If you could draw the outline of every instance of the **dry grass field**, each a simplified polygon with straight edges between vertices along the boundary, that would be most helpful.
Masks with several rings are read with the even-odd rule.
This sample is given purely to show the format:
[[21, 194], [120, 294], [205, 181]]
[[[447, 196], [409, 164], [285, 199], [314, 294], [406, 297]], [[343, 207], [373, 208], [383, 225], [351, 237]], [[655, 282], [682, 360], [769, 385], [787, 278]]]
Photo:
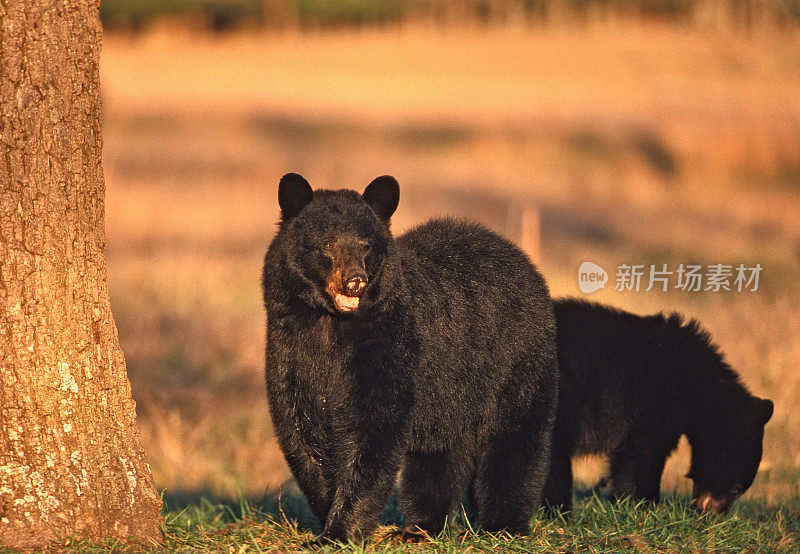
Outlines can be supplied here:
[[[207, 492], [222, 497], [257, 496], [280, 487], [290, 476], [271, 434], [263, 388], [264, 317], [259, 286], [261, 260], [277, 223], [276, 183], [283, 172], [300, 171], [315, 187], [363, 187], [377, 174], [392, 173], [404, 189], [393, 229], [398, 232], [435, 215], [456, 215], [480, 220], [518, 241], [521, 205], [539, 215], [540, 245], [530, 249], [556, 295], [578, 295], [577, 266], [590, 259], [611, 273], [612, 285], [590, 297], [642, 313], [677, 309], [702, 320], [754, 393], [774, 399], [777, 412], [767, 427], [763, 464], [749, 496], [774, 502], [800, 494], [800, 44], [798, 32], [737, 34], [635, 24], [565, 29], [434, 30], [416, 26], [375, 30], [197, 36], [175, 27], [158, 28], [138, 37], [106, 35], [102, 63], [109, 279], [114, 310], [139, 412], [139, 423], [157, 485], [175, 495]], [[760, 264], [764, 267], [758, 292], [614, 292], [613, 271], [622, 264]], [[686, 444], [668, 464], [663, 488], [688, 490]], [[587, 484], [599, 474], [597, 461], [579, 464], [579, 475]]]

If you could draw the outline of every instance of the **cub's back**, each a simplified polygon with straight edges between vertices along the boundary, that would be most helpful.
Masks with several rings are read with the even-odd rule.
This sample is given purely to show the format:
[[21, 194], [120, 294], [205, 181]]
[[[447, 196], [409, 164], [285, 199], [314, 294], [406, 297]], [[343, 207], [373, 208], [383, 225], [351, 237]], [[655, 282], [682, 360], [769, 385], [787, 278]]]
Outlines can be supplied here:
[[670, 436], [685, 426], [687, 406], [692, 404], [692, 391], [702, 389], [698, 378], [710, 371], [705, 359], [715, 352], [693, 328], [683, 327], [681, 319], [658, 314], [642, 316], [600, 304], [576, 299], [557, 299], [553, 302], [556, 321], [560, 379], [559, 410], [558, 423], [560, 440], [574, 443], [577, 452], [598, 452], [614, 450], [633, 428], [658, 429]]

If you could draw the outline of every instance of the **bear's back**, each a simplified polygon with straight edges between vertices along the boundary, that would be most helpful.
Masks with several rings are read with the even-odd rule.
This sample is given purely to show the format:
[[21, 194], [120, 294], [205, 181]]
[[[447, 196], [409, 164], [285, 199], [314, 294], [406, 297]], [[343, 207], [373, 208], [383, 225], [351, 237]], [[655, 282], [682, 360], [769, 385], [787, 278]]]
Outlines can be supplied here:
[[435, 219], [410, 230], [397, 238], [397, 242], [404, 266], [415, 266], [427, 274], [435, 274], [438, 279], [450, 280], [470, 287], [481, 283], [474, 281], [479, 277], [485, 277], [485, 282], [496, 286], [501, 285], [503, 277], [513, 277], [545, 283], [525, 254], [511, 242], [479, 224], [463, 220], [445, 218]]
[[[417, 446], [424, 448], [444, 447], [460, 440], [460, 424], [473, 418], [484, 419], [511, 382], [521, 396], [534, 393], [523, 390], [542, 380], [555, 379], [555, 375], [538, 374], [546, 367], [555, 367], [555, 326], [549, 294], [544, 281], [526, 255], [509, 241], [477, 224], [451, 219], [439, 219], [426, 223], [398, 237], [397, 245], [404, 276], [403, 302], [415, 325], [420, 355], [416, 371], [417, 395], [415, 404], [418, 412], [425, 414], [414, 433]], [[540, 360], [540, 366], [529, 360]]]
[[436, 219], [410, 230], [397, 238], [397, 242], [407, 293], [412, 304], [422, 304], [421, 309], [428, 310], [441, 301], [450, 317], [474, 315], [488, 322], [512, 324], [511, 314], [548, 320], [552, 319], [552, 310], [547, 287], [544, 280], [527, 256], [511, 242], [477, 223], [453, 219]]

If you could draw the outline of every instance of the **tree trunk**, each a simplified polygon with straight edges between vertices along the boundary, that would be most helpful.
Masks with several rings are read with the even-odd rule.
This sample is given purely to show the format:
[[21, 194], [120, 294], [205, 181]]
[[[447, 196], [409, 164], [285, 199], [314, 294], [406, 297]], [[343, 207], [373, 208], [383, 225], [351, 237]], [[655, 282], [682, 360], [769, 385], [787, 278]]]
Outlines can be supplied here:
[[0, 0], [0, 329], [0, 546], [30, 547], [79, 532], [91, 538], [137, 537], [146, 541], [160, 540], [160, 499], [154, 487], [135, 424], [135, 407], [109, 303], [104, 254], [104, 183], [101, 165], [99, 57], [101, 31], [96, 0]]

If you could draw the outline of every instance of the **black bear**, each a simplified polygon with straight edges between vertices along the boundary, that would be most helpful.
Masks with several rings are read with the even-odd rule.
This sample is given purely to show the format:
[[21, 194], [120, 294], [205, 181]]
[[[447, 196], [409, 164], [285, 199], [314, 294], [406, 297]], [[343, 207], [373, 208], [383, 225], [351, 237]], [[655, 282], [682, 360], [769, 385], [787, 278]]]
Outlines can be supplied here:
[[557, 385], [555, 326], [547, 285], [526, 256], [509, 242], [478, 225], [452, 220], [434, 220], [393, 239], [388, 223], [400, 200], [398, 182], [390, 176], [377, 177], [362, 194], [349, 190], [315, 190], [300, 175], [288, 174], [281, 179], [277, 193], [283, 219], [264, 259], [263, 288], [267, 319], [266, 379], [269, 404], [277, 438], [295, 478], [329, 540], [362, 537], [374, 530], [400, 472], [401, 509], [409, 527], [437, 533], [468, 489], [475, 503], [476, 515], [484, 530], [526, 533], [541, 496], [550, 460], [551, 429], [555, 416]]
[[764, 426], [773, 413], [773, 402], [751, 395], [696, 320], [685, 321], [680, 314], [640, 316], [602, 305], [574, 299], [555, 299], [559, 369], [559, 403], [553, 441], [552, 465], [544, 495], [545, 505], [558, 510], [570, 510], [572, 498], [571, 456], [583, 453], [608, 453], [610, 460], [610, 488], [613, 496], [658, 502], [663, 465], [683, 434], [687, 436], [692, 449], [690, 477], [693, 481], [695, 506], [701, 511], [712, 510], [723, 512], [752, 484], [761, 459]]

